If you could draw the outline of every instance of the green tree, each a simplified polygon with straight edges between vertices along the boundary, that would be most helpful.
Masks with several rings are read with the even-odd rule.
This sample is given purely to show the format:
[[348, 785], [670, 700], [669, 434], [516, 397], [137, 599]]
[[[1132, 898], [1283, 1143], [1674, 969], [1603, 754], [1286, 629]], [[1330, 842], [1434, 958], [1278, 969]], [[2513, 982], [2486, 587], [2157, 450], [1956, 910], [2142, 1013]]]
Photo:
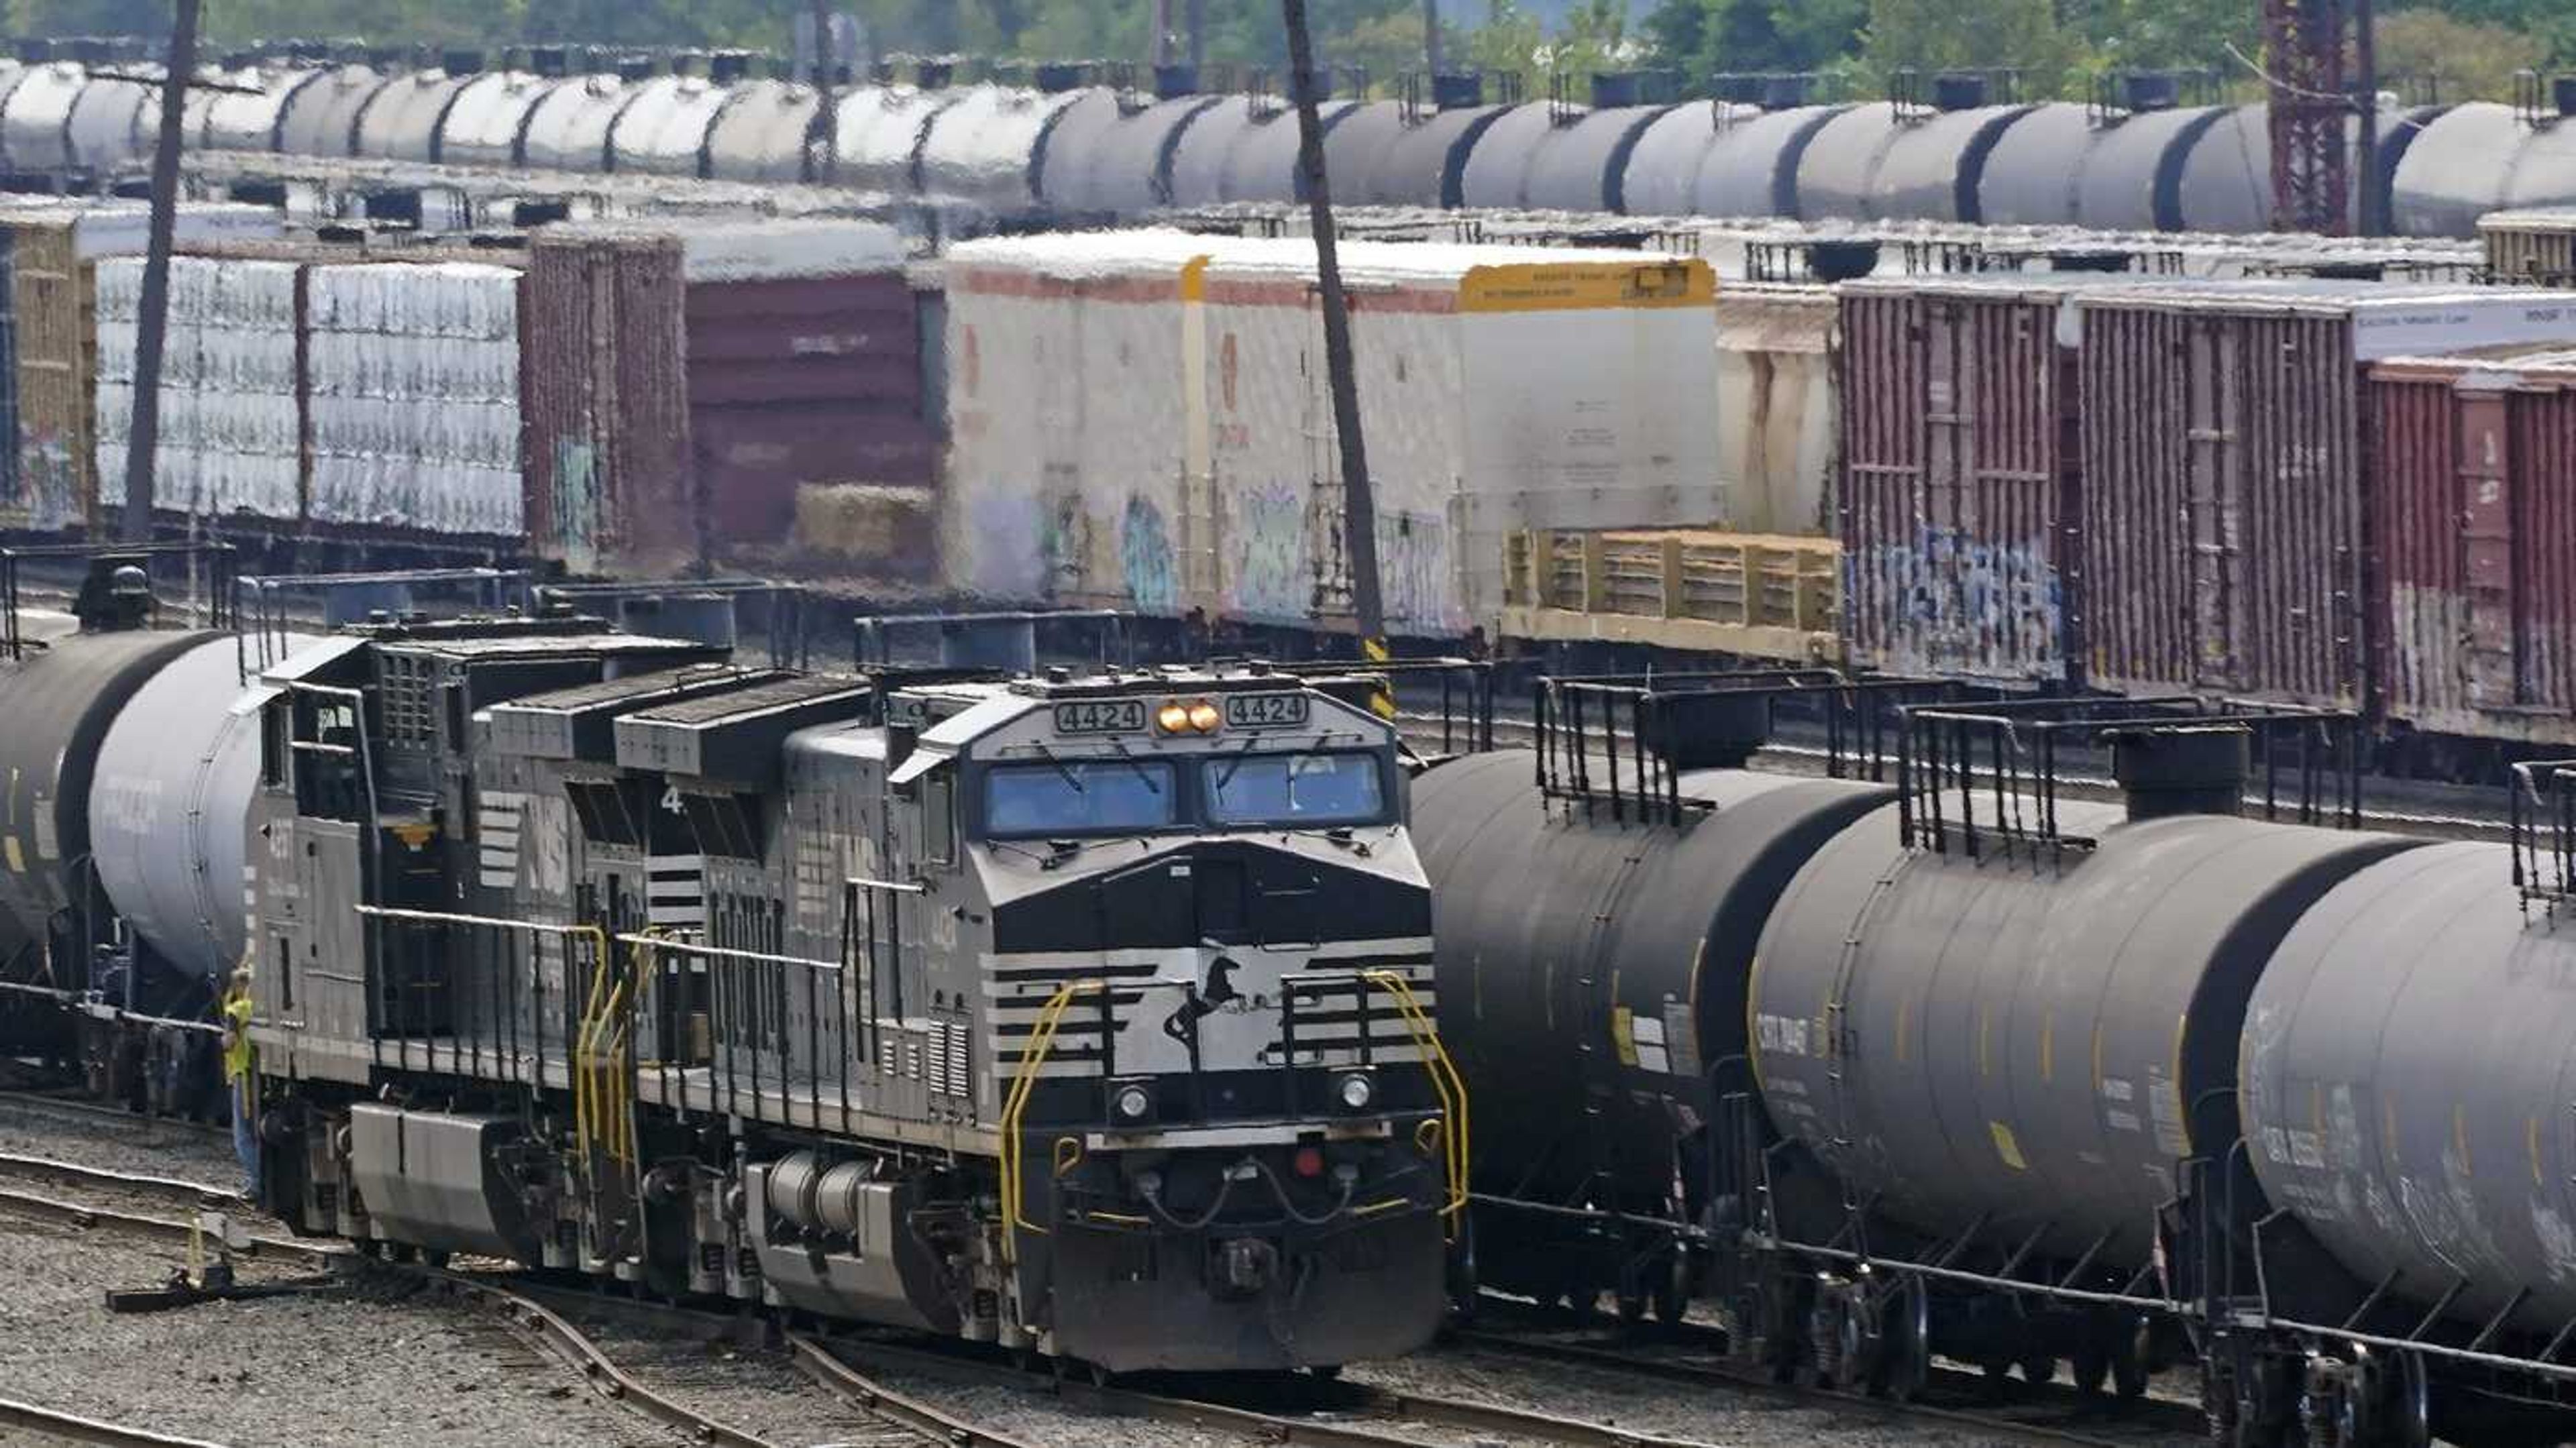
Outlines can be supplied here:
[[1862, 42], [1858, 81], [1873, 90], [1882, 88], [1897, 70], [1912, 69], [1927, 77], [1939, 71], [2008, 69], [2019, 72], [2021, 93], [2029, 97], [2055, 96], [2067, 90], [2087, 58], [2081, 37], [2059, 25], [2054, 0], [1869, 0], [1869, 15]]
[[2530, 34], [2504, 25], [2467, 20], [2438, 9], [2407, 9], [2380, 18], [2377, 28], [2377, 61], [2383, 76], [2432, 76], [2440, 79], [2440, 93], [2445, 100], [2511, 100], [2515, 71], [2529, 67], [2548, 47]]
[[1660, 63], [1680, 71], [1696, 86], [1705, 87], [1716, 75], [1773, 72], [1804, 72], [1824, 70], [1854, 53], [1867, 17], [1867, 0], [1810, 0], [1806, 3], [1781, 3], [1777, 0], [1664, 0], [1645, 20], [1644, 33]]

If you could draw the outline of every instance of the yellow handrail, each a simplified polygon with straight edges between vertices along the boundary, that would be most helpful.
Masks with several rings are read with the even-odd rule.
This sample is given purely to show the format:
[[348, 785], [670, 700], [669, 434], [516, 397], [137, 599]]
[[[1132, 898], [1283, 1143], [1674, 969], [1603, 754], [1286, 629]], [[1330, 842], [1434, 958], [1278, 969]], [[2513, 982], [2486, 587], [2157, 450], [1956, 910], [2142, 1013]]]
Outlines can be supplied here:
[[1447, 1200], [1440, 1214], [1453, 1218], [1464, 1210], [1469, 1200], [1468, 1164], [1470, 1137], [1468, 1092], [1463, 1081], [1409, 979], [1393, 969], [1378, 967], [1363, 971], [1363, 978], [1385, 990], [1394, 999], [1407, 1027], [1424, 1057], [1424, 1065], [1449, 1124], [1442, 1134]]
[[1096, 977], [1065, 982], [1048, 1000], [1041, 1009], [1016, 1070], [1003, 1110], [1001, 1124], [1001, 1161], [1006, 1257], [1015, 1258], [1016, 1232], [1023, 1229], [1045, 1236], [1047, 1229], [1025, 1219], [1022, 1209], [1021, 1123], [1040, 1068], [1051, 1048], [1065, 1011], [1077, 997], [1107, 990], [1107, 982]]

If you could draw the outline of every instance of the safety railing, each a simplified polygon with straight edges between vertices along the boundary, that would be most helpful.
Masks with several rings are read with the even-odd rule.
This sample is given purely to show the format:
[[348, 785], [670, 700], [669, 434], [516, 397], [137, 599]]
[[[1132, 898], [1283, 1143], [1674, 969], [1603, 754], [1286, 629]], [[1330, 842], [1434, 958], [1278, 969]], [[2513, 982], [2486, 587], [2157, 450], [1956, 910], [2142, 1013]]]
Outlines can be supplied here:
[[174, 561], [183, 572], [183, 609], [191, 626], [200, 622], [209, 629], [230, 627], [233, 619], [233, 583], [237, 555], [229, 544], [200, 541], [114, 545], [89, 543], [28, 545], [0, 548], [0, 656], [19, 661], [36, 642], [25, 623], [25, 591], [36, 578], [59, 566], [84, 565], [91, 576], [62, 582], [77, 589], [71, 609], [76, 613], [105, 604], [101, 592], [108, 580], [97, 576], [98, 566], [130, 560], [152, 579]]
[[[2108, 781], [2076, 778], [2070, 771], [2084, 762], [2105, 760], [2114, 748], [2195, 733], [2242, 732], [2258, 790], [2250, 797], [2265, 818], [2291, 817], [2303, 823], [2358, 827], [2360, 816], [2360, 720], [2351, 712], [2178, 695], [2132, 698], [2016, 699], [1905, 708], [1899, 755], [1900, 831], [1907, 845], [1944, 854], [1956, 848], [1971, 857], [2017, 846], [2089, 849], [2096, 839], [2067, 825], [2059, 805], [2069, 784], [2101, 785]], [[2231, 812], [2246, 799], [2242, 770], [2234, 781], [2213, 783]]]
[[1546, 799], [1606, 808], [1616, 822], [1679, 823], [1710, 807], [1682, 794], [1680, 776], [1695, 769], [1739, 766], [1773, 739], [1780, 707], [1786, 703], [1815, 717], [1829, 777], [1883, 778], [1894, 755], [1890, 746], [1899, 728], [1895, 711], [1906, 704], [1958, 698], [1968, 688], [1950, 681], [1901, 677], [1854, 679], [1834, 669], [1816, 668], [1554, 677], [1537, 680], [1534, 713], [1536, 783]]
[[2507, 792], [2512, 880], [2525, 907], [2538, 900], [2553, 908], [2576, 898], [2576, 759], [2524, 762], [2513, 765]]
[[[480, 962], [483, 990], [480, 1000], [470, 991], [451, 996], [444, 1011], [406, 1010], [397, 991], [395, 1009], [378, 1019], [369, 1035], [376, 1064], [386, 1065], [384, 1045], [422, 1041], [434, 1048], [444, 1039], [451, 1064], [478, 1078], [544, 1087], [549, 1045], [562, 1048], [575, 1099], [575, 1135], [586, 1162], [595, 1146], [612, 1159], [631, 1166], [635, 1155], [626, 1020], [632, 982], [619, 969], [607, 930], [595, 924], [534, 922], [493, 916], [359, 904], [355, 913], [372, 924], [440, 931], [435, 954], [446, 963], [451, 982], [458, 961]], [[551, 1000], [539, 940], [561, 941], [565, 968], [561, 993]], [[444, 933], [460, 929], [491, 932], [497, 948], [487, 951], [460, 950]], [[550, 1016], [567, 1017], [549, 1042], [547, 1023]], [[502, 943], [516, 939], [530, 942], [524, 953]], [[527, 1035], [520, 1032], [522, 998], [526, 1006]], [[588, 947], [587, 959], [576, 958], [576, 946]], [[572, 997], [577, 989], [582, 997], [576, 1012]]]
[[[1450, 656], [1415, 658], [1374, 657], [1360, 661], [1305, 661], [1289, 663], [1255, 659], [1213, 659], [1210, 668], [1239, 668], [1317, 684], [1339, 677], [1374, 682], [1368, 706], [1383, 719], [1437, 727], [1442, 753], [1489, 752], [1495, 747], [1496, 664], [1489, 660]], [[1426, 680], [1438, 685], [1437, 715], [1421, 712], [1417, 706], [1428, 702]]]
[[249, 679], [282, 661], [296, 628], [333, 627], [366, 621], [370, 616], [411, 614], [436, 601], [442, 612], [496, 612], [528, 601], [530, 576], [526, 571], [483, 568], [435, 568], [338, 573], [244, 575], [232, 580], [230, 619], [236, 635], [242, 677]]
[[[709, 1099], [731, 1115], [760, 1116], [766, 1090], [776, 1087], [779, 1123], [795, 1126], [797, 1086], [809, 1087], [806, 1124], [818, 1130], [831, 1129], [824, 1116], [829, 1083], [844, 1122], [862, 1104], [854, 1098], [852, 1043], [859, 1035], [843, 962], [712, 945], [659, 930], [615, 936], [633, 954], [635, 979], [641, 983], [633, 1017], [655, 1024], [655, 1056], [636, 1068], [658, 1074], [666, 1104], [683, 1105], [686, 1073], [702, 1062], [710, 1072]], [[689, 1039], [702, 1003], [708, 1038], [703, 1053]], [[787, 1019], [786, 1003], [802, 996], [802, 1033]], [[802, 1076], [795, 1045], [799, 1033], [804, 1039]]]

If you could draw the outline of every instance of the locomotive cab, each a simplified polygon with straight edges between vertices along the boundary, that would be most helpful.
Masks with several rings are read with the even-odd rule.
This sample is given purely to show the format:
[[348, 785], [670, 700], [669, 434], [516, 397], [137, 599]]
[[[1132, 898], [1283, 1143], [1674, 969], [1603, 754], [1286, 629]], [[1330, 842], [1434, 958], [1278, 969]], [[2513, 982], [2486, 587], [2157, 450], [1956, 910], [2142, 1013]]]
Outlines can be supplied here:
[[1324, 1364], [1401, 1352], [1430, 1336], [1442, 1307], [1442, 1216], [1455, 1205], [1432, 996], [1429, 887], [1411, 846], [1393, 728], [1373, 715], [1285, 675], [1170, 673], [903, 691], [888, 702], [894, 809], [913, 816], [923, 913], [934, 946], [973, 964], [991, 1101], [1002, 1137], [1003, 1250], [1026, 1320], [1045, 1322], [1048, 1349], [1116, 1368]]

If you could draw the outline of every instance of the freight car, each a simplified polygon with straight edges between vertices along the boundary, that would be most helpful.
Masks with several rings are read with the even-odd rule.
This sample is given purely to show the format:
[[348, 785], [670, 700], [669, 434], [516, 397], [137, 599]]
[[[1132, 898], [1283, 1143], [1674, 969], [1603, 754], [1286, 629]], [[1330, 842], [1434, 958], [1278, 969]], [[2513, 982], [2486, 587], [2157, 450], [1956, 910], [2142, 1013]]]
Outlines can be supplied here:
[[[411, 69], [391, 46], [338, 65], [306, 53], [226, 67], [232, 82], [261, 94], [209, 100], [191, 145], [341, 158], [356, 156], [772, 181], [805, 177], [973, 205], [989, 224], [1136, 216], [1164, 205], [1294, 196], [1292, 126], [1266, 127], [1276, 105], [1201, 91], [1190, 67], [1167, 67], [1140, 87], [1127, 69], [1041, 64], [1030, 87], [990, 80], [952, 88], [952, 62], [920, 62], [910, 76], [835, 86], [833, 135], [804, 135], [821, 108], [806, 76], [771, 76], [742, 55], [626, 61], [581, 77], [561, 46], [531, 53], [528, 72], [483, 76], [480, 54], [454, 51]], [[1399, 99], [1329, 101], [1329, 160], [1343, 201], [1432, 206], [1526, 205], [1814, 219], [1998, 219], [2259, 233], [2272, 225], [2265, 108], [2182, 104], [2176, 76], [2127, 74], [2089, 103], [2008, 104], [1978, 75], [1905, 76], [1887, 99], [1819, 106], [1793, 79], [1687, 106], [1646, 97], [1647, 77], [1625, 72], [1559, 81], [1550, 100], [1486, 104], [1482, 76], [1442, 75]], [[2467, 237], [2482, 209], [2576, 201], [2558, 122], [2534, 86], [2517, 104], [2388, 110], [2380, 119], [2380, 165], [2353, 193], [2382, 201], [2403, 235]], [[26, 186], [95, 186], [136, 168], [143, 153], [137, 83], [45, 52], [0, 77], [0, 156]], [[1236, 177], [1211, 162], [1257, 136], [1261, 157]]]
[[[1480, 1139], [1532, 1146], [1471, 1157], [1478, 1273], [1487, 1284], [1587, 1305], [1607, 1286], [1630, 1314], [1706, 1291], [1748, 1360], [1901, 1397], [1923, 1386], [1933, 1355], [2135, 1395], [2170, 1357], [2197, 1357], [2216, 1442], [2368, 1445], [2558, 1441], [2569, 1431], [2566, 1305], [2553, 1296], [2552, 1225], [2566, 1209], [2564, 1101], [2554, 1082], [2570, 1027], [2554, 989], [2576, 861], [2575, 766], [2527, 766], [2519, 783], [2533, 802], [2512, 845], [2454, 845], [2315, 825], [2351, 816], [2352, 720], [2292, 709], [2224, 713], [2190, 700], [1913, 705], [1903, 715], [1895, 787], [1741, 775], [1774, 684], [1561, 680], [1546, 691], [1538, 754], [1440, 765], [1417, 784], [1419, 840], [1436, 892], [1444, 1029], [1480, 1107]], [[2061, 798], [2057, 770], [2106, 752], [2124, 802]], [[2265, 774], [2255, 799], [2296, 801], [2299, 823], [2241, 817], [2253, 768]]]
[[362, 630], [268, 678], [255, 698], [269, 752], [252, 818], [265, 1199], [295, 1222], [401, 1250], [479, 1252], [1006, 1344], [1120, 1369], [1326, 1366], [1413, 1349], [1438, 1325], [1445, 1289], [1443, 1231], [1465, 1119], [1429, 1020], [1428, 892], [1409, 845], [1391, 727], [1328, 693], [1261, 671], [1019, 679], [806, 676], [712, 665], [700, 650], [551, 619]]

